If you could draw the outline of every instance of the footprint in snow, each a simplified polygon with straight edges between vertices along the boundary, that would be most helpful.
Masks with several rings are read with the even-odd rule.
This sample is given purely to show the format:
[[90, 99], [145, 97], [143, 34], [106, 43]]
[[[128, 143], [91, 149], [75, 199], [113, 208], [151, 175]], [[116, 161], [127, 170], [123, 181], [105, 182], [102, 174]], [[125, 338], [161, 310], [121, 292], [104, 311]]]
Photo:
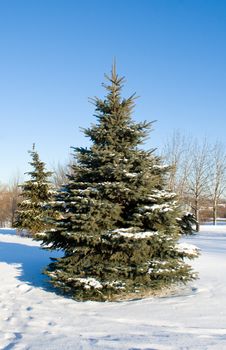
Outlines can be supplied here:
[[29, 285], [25, 284], [19, 284], [21, 285], [17, 285], [17, 287], [22, 293], [26, 293], [30, 291], [32, 289]]
[[33, 308], [29, 306], [29, 307], [26, 308], [27, 311], [32, 311], [33, 309]]
[[14, 349], [17, 342], [18, 341], [22, 338], [22, 335], [18, 332], [14, 332], [16, 333], [6, 333], [4, 337], [5, 339], [2, 341], [0, 341], [0, 349], [9, 350]]
[[22, 336], [18, 333], [12, 333], [6, 332], [8, 333], [4, 333], [3, 337], [1, 337], [0, 344], [0, 349], [10, 349], [12, 345], [12, 342], [16, 341], [15, 340], [20, 338]]

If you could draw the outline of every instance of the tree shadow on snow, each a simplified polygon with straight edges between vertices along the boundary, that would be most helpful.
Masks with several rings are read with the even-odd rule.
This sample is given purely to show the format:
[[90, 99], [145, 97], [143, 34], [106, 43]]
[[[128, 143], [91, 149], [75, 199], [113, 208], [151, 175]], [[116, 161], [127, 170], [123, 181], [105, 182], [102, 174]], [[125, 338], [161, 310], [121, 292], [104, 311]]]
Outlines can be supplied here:
[[24, 244], [0, 242], [0, 262], [4, 262], [8, 264], [20, 264], [17, 268], [21, 275], [15, 277], [20, 281], [23, 282], [31, 286], [41, 288], [47, 291], [51, 291], [59, 294], [57, 290], [48, 282], [48, 277], [42, 273], [43, 271], [51, 261], [50, 262], [50, 257], [56, 258], [62, 256], [61, 252], [53, 251], [55, 252], [44, 250], [37, 246], [29, 246]]

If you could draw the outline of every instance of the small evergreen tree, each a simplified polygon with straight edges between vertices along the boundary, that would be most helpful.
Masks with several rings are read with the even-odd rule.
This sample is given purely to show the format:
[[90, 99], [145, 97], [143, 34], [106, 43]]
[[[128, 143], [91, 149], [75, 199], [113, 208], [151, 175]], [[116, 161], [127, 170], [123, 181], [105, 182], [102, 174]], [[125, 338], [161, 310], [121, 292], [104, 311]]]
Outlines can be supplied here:
[[180, 227], [180, 233], [183, 235], [193, 235], [195, 232], [195, 227], [196, 229], [197, 222], [194, 215], [190, 212], [186, 211], [182, 211], [182, 215], [178, 218], [178, 223]]
[[46, 272], [51, 278], [52, 283], [78, 300], [112, 300], [116, 298], [125, 297], [134, 293], [141, 295], [155, 289], [159, 289], [178, 282], [187, 282], [196, 277], [190, 266], [184, 262], [184, 258], [193, 258], [198, 252], [180, 248], [178, 242], [180, 228], [177, 222], [180, 211], [174, 194], [166, 189], [166, 177], [168, 168], [162, 165], [159, 157], [155, 156], [153, 151], [146, 151], [138, 148], [146, 137], [151, 127], [151, 123], [146, 122], [136, 123], [132, 121], [131, 116], [134, 106], [134, 95], [126, 99], [121, 99], [121, 90], [124, 79], [118, 76], [114, 65], [111, 74], [107, 79], [110, 83], [105, 86], [108, 96], [103, 100], [96, 98], [92, 100], [96, 110], [97, 124], [83, 131], [92, 140], [91, 148], [74, 148], [74, 163], [71, 167], [71, 172], [68, 176], [68, 182], [57, 194], [54, 208], [59, 214], [55, 221], [55, 228], [42, 237], [43, 245], [47, 245], [53, 249], [63, 249], [65, 253], [64, 257], [54, 260], [49, 266]]
[[46, 219], [51, 217], [52, 210], [50, 208], [50, 203], [53, 193], [52, 187], [48, 179], [52, 173], [45, 170], [45, 163], [41, 161], [37, 152], [35, 149], [35, 145], [33, 145], [32, 151], [28, 151], [32, 159], [29, 163], [33, 169], [33, 170], [27, 173], [30, 177], [21, 187], [22, 190], [21, 195], [22, 199], [18, 206], [16, 214], [16, 220], [14, 226], [19, 229], [27, 231], [29, 235], [35, 237], [51, 227], [50, 222]]

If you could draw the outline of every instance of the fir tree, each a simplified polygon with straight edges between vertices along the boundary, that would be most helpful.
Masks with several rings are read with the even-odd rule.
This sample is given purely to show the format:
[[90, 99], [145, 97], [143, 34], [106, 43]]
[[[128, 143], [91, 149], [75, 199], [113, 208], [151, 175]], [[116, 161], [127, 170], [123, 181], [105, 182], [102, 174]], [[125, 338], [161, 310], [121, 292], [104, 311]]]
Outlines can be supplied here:
[[195, 229], [197, 224], [197, 222], [194, 215], [190, 212], [186, 211], [183, 211], [181, 217], [178, 218], [178, 223], [180, 227], [180, 233], [183, 235], [191, 235], [195, 233]]
[[28, 151], [32, 159], [29, 163], [33, 169], [30, 172], [26, 173], [30, 178], [21, 186], [22, 190], [21, 195], [22, 199], [18, 206], [16, 214], [16, 220], [14, 226], [15, 227], [23, 231], [24, 230], [31, 236], [35, 237], [51, 227], [51, 225], [47, 218], [50, 218], [52, 211], [50, 208], [50, 203], [53, 193], [52, 187], [48, 179], [52, 174], [51, 172], [45, 170], [45, 163], [41, 161], [37, 152], [35, 149], [35, 145], [33, 145], [32, 151]]
[[68, 182], [57, 194], [54, 208], [59, 214], [55, 222], [55, 229], [48, 232], [43, 238], [43, 246], [47, 245], [53, 249], [62, 249], [65, 253], [64, 257], [54, 260], [49, 266], [46, 272], [51, 278], [52, 283], [78, 300], [112, 300], [116, 298], [126, 297], [131, 294], [142, 295], [154, 289], [159, 289], [180, 282], [186, 283], [196, 277], [191, 268], [184, 262], [184, 258], [192, 258], [197, 255], [197, 251], [185, 250], [181, 249], [178, 243], [180, 228], [177, 221], [180, 211], [174, 194], [166, 189], [166, 176], [168, 168], [161, 164], [161, 159], [155, 155], [153, 150], [149, 151], [142, 150], [140, 146], [148, 134], [152, 123], [145, 122], [135, 123], [131, 117], [134, 106], [134, 95], [126, 99], [121, 98], [121, 91], [124, 80], [117, 75], [114, 65], [110, 77], [106, 76], [110, 84], [104, 85], [108, 93], [104, 100], [95, 97], [92, 101], [95, 106], [97, 123], [84, 130], [84, 134], [93, 142], [90, 148], [74, 148], [74, 163], [68, 176]]

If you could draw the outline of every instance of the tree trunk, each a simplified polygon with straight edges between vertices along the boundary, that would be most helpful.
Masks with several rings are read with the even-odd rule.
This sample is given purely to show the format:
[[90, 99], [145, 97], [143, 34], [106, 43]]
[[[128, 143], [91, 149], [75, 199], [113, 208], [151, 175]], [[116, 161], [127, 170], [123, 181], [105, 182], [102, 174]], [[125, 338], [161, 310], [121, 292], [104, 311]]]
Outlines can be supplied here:
[[196, 198], [195, 205], [195, 211], [196, 227], [196, 232], [199, 232], [200, 228], [199, 217], [199, 204], [197, 199]]
[[213, 225], [216, 225], [217, 223], [217, 204], [216, 200], [214, 200], [213, 207]]

